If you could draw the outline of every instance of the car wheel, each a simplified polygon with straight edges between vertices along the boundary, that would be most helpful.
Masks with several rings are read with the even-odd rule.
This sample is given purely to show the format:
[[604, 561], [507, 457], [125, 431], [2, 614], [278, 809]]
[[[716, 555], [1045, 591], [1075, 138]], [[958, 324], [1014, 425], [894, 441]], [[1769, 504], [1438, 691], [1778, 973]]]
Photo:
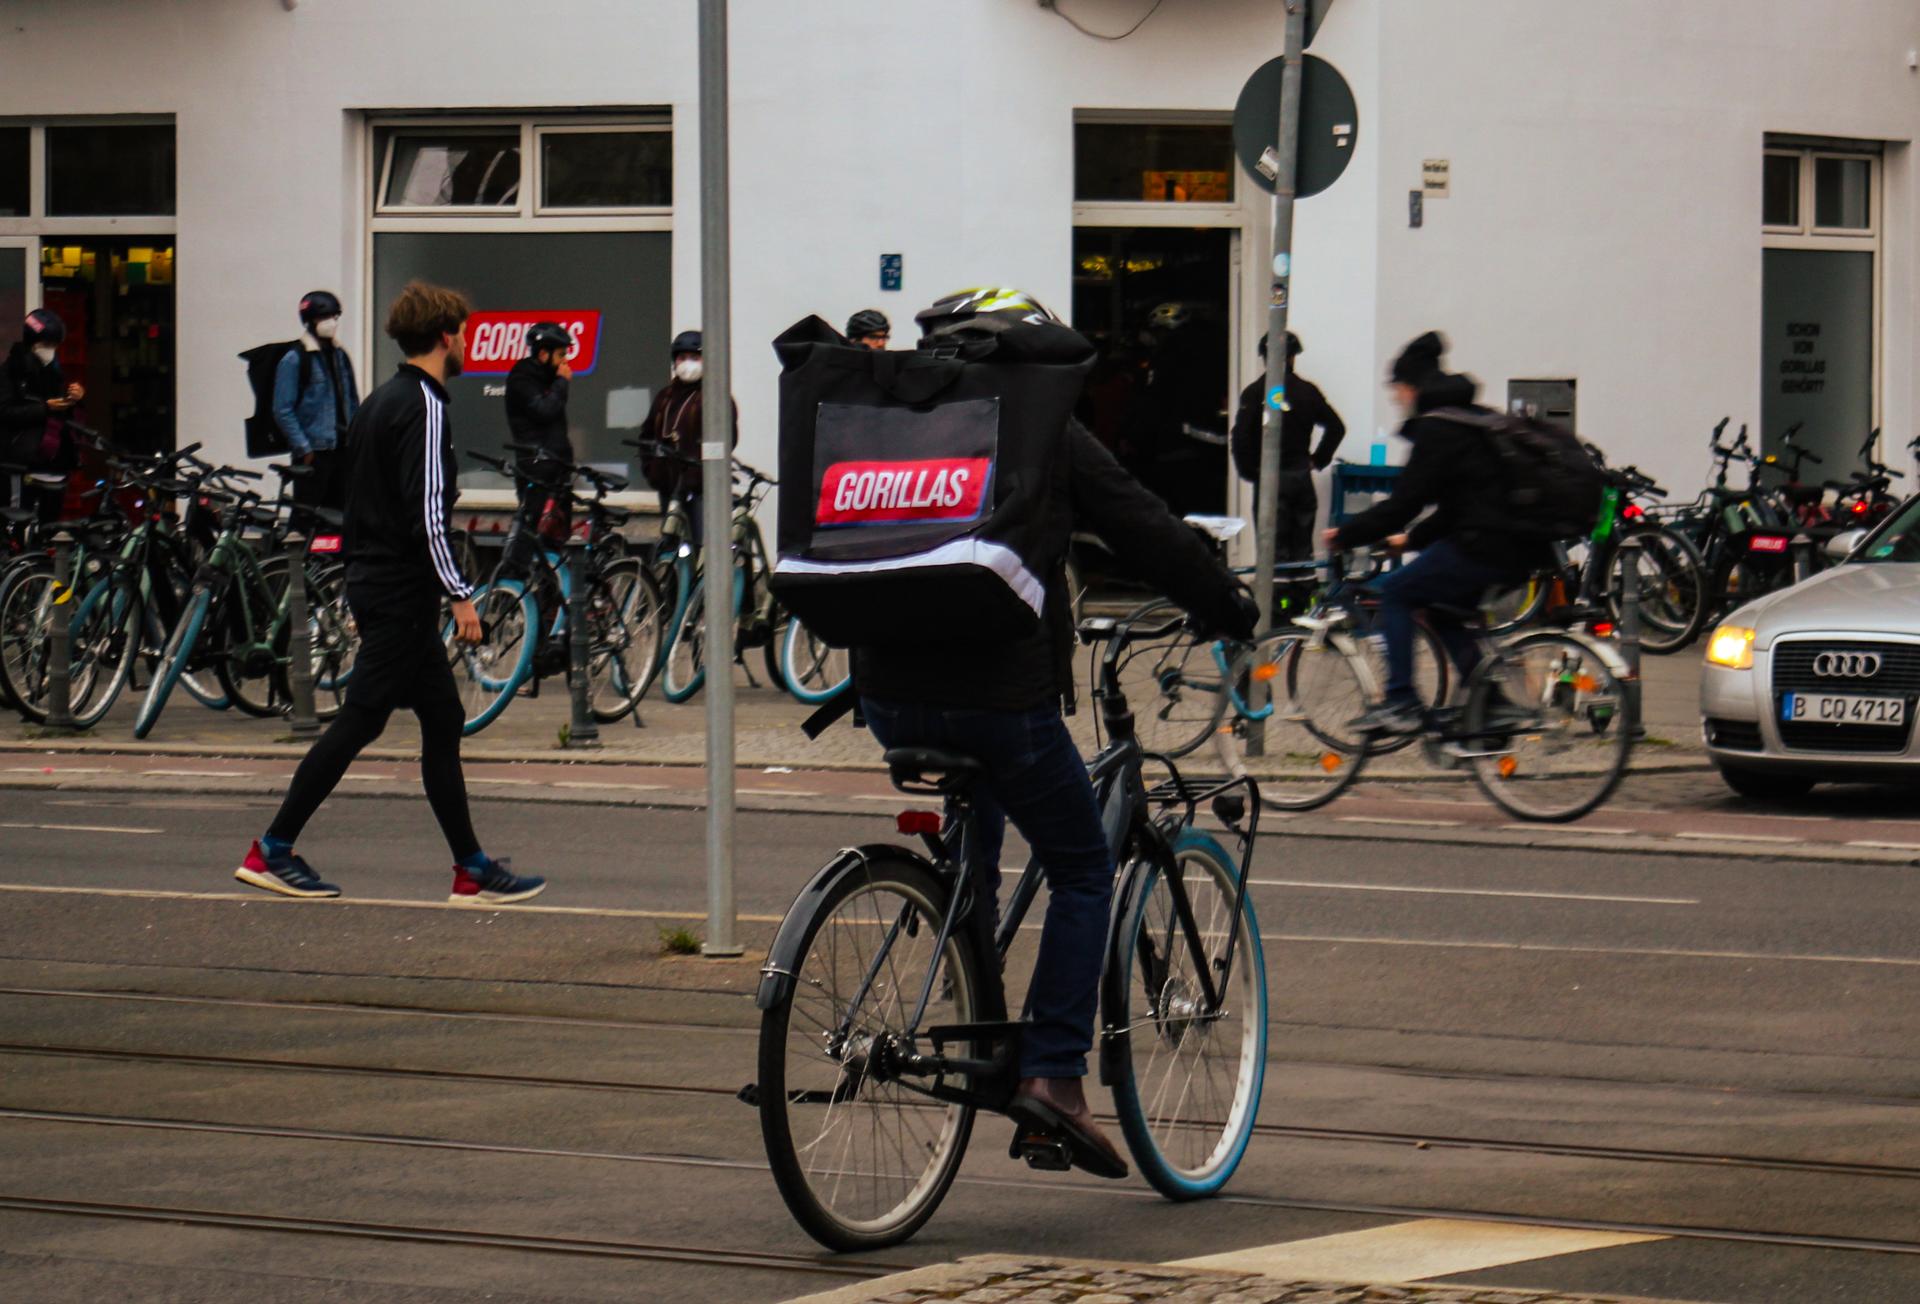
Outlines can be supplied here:
[[1738, 795], [1757, 800], [1788, 800], [1805, 796], [1815, 784], [1813, 779], [1790, 773], [1746, 769], [1722, 765], [1720, 772], [1722, 778]]

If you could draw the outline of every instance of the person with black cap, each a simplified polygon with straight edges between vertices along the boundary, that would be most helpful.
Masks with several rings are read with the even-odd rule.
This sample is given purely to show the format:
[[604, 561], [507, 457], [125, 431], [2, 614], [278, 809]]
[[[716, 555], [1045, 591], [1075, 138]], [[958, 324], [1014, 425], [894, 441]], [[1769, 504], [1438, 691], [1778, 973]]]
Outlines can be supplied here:
[[1418, 556], [1370, 585], [1380, 602], [1378, 627], [1387, 642], [1388, 681], [1382, 702], [1354, 722], [1358, 729], [1407, 734], [1421, 728], [1423, 708], [1413, 682], [1414, 612], [1424, 609], [1463, 677], [1480, 658], [1476, 640], [1459, 622], [1431, 609], [1435, 604], [1471, 608], [1491, 586], [1515, 582], [1546, 561], [1544, 545], [1510, 528], [1497, 487], [1506, 473], [1482, 428], [1445, 416], [1444, 409], [1487, 412], [1475, 403], [1478, 385], [1470, 376], [1446, 373], [1441, 363], [1447, 344], [1437, 332], [1427, 332], [1409, 343], [1391, 364], [1387, 386], [1406, 419], [1398, 432], [1413, 445], [1390, 497], [1323, 534], [1324, 542], [1336, 552], [1383, 541], [1391, 551], [1416, 551]]
[[[642, 473], [660, 497], [662, 505], [677, 495], [686, 503], [694, 527], [694, 546], [699, 547], [701, 517], [699, 503], [701, 484], [700, 458], [702, 437], [703, 337], [699, 330], [683, 331], [672, 340], [672, 377], [656, 396], [641, 431], [641, 440], [658, 446], [660, 454], [642, 456]], [[734, 403], [731, 442], [738, 444], [738, 411]]]
[[273, 393], [273, 416], [294, 461], [312, 467], [312, 473], [294, 482], [295, 499], [303, 503], [338, 508], [343, 505], [345, 485], [338, 465], [347, 428], [360, 405], [351, 360], [335, 340], [344, 308], [333, 293], [318, 289], [302, 297], [297, 310], [303, 329], [300, 339], [281, 358], [276, 368]]
[[[21, 339], [13, 345], [4, 363], [4, 388], [0, 390], [0, 460], [26, 467], [21, 490], [22, 506], [36, 510], [40, 522], [50, 524], [62, 516], [67, 481], [77, 462], [66, 424], [67, 414], [85, 398], [83, 386], [65, 381], [57, 355], [66, 333], [63, 320], [52, 309], [40, 308], [26, 314]], [[11, 480], [8, 476], [6, 500], [12, 500]]]
[[[1305, 350], [1297, 335], [1290, 330], [1287, 334], [1286, 405], [1282, 414], [1278, 526], [1275, 557], [1280, 561], [1310, 560], [1314, 554], [1313, 532], [1318, 506], [1312, 475], [1329, 467], [1347, 429], [1318, 386], [1294, 372], [1294, 359]], [[1268, 340], [1263, 334], [1258, 349], [1263, 366], [1261, 374], [1242, 391], [1230, 438], [1233, 461], [1241, 477], [1255, 486], [1256, 502], [1265, 414], [1265, 374]], [[1316, 427], [1322, 431], [1317, 447], [1312, 442]]]
[[884, 314], [874, 309], [867, 309], [854, 313], [848, 320], [845, 335], [851, 343], [876, 351], [885, 350], [890, 342], [890, 322]]

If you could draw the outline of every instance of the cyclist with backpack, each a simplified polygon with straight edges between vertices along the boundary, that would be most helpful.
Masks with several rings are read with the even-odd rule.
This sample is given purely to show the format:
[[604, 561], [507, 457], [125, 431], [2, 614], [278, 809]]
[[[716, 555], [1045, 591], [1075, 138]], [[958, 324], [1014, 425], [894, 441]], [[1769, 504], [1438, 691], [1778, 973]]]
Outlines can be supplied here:
[[775, 341], [787, 369], [782, 381], [782, 478], [798, 484], [818, 465], [821, 492], [783, 497], [776, 589], [823, 636], [851, 644], [855, 692], [870, 732], [884, 747], [930, 747], [964, 753], [985, 767], [975, 806], [982, 841], [969, 856], [991, 909], [1005, 824], [1011, 818], [1045, 869], [1049, 900], [1022, 1038], [1018, 1090], [1008, 1111], [1020, 1124], [1065, 1137], [1076, 1165], [1103, 1177], [1124, 1177], [1128, 1166], [1094, 1120], [1083, 1091], [1115, 871], [1091, 781], [1061, 713], [1072, 694], [1072, 620], [1063, 567], [1071, 533], [1086, 528], [1212, 628], [1240, 638], [1252, 634], [1255, 605], [1201, 541], [1070, 415], [1093, 359], [1093, 346], [1019, 289], [981, 289], [948, 295], [916, 315], [923, 335], [915, 354], [882, 353], [864, 367], [826, 323], [810, 318]]
[[319, 289], [301, 297], [298, 312], [303, 334], [282, 352], [274, 372], [272, 415], [294, 461], [312, 467], [312, 473], [294, 481], [295, 500], [305, 504], [338, 508], [343, 505], [345, 488], [340, 459], [346, 431], [360, 405], [351, 360], [336, 340], [343, 309], [337, 295]]
[[1413, 550], [1419, 555], [1370, 585], [1380, 603], [1379, 628], [1387, 643], [1388, 680], [1382, 702], [1354, 721], [1358, 729], [1401, 734], [1420, 730], [1424, 709], [1413, 682], [1414, 614], [1423, 608], [1463, 678], [1479, 660], [1478, 642], [1459, 622], [1433, 606], [1472, 607], [1490, 587], [1518, 582], [1549, 558], [1549, 542], [1512, 515], [1513, 467], [1500, 450], [1495, 429], [1506, 420], [1475, 402], [1478, 386], [1470, 376], [1446, 373], [1441, 363], [1447, 344], [1437, 332], [1428, 332], [1409, 343], [1391, 364], [1387, 387], [1406, 418], [1399, 432], [1413, 448], [1390, 497], [1322, 535], [1336, 552], [1382, 541], [1394, 552]]
[[[530, 327], [525, 336], [527, 355], [514, 364], [506, 380], [505, 409], [511, 437], [515, 443], [540, 447], [541, 455], [521, 453], [515, 459], [522, 476], [535, 481], [552, 481], [569, 475], [575, 459], [566, 416], [572, 370], [566, 361], [575, 343], [569, 331], [555, 322], [540, 322]], [[519, 479], [516, 483], [523, 508], [531, 495], [542, 498], [541, 513], [534, 517], [543, 533], [564, 537], [570, 526], [570, 495]]]

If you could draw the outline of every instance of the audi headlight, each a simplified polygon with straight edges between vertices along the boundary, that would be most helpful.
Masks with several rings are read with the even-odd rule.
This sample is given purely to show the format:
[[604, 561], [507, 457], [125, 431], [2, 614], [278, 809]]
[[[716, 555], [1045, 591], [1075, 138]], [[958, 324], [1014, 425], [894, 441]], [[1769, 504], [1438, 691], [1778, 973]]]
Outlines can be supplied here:
[[1755, 629], [1734, 625], [1722, 625], [1715, 629], [1707, 647], [1706, 660], [1709, 664], [1737, 670], [1750, 669], [1753, 663], [1753, 645], [1756, 634]]

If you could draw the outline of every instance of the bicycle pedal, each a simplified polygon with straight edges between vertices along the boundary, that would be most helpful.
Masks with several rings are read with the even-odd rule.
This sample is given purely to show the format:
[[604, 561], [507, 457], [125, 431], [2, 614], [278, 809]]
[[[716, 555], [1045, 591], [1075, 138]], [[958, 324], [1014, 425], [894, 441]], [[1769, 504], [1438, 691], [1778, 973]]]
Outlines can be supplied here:
[[1064, 1138], [1049, 1133], [1021, 1130], [1017, 1130], [1009, 1151], [1009, 1157], [1023, 1159], [1028, 1167], [1041, 1171], [1064, 1172], [1072, 1168], [1071, 1149]]

